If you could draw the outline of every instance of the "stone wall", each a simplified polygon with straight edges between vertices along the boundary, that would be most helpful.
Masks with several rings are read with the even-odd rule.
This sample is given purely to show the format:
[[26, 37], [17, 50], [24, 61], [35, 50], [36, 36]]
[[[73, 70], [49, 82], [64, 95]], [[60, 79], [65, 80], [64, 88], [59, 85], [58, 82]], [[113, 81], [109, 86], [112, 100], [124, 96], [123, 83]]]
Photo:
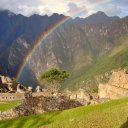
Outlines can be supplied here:
[[0, 120], [10, 119], [18, 117], [17, 112], [16, 114], [12, 108], [11, 110], [3, 112], [0, 111]]
[[65, 97], [47, 97], [41, 96], [39, 97], [30, 97], [26, 99], [25, 99], [23, 103], [8, 111], [4, 112], [0, 112], [0, 120], [7, 119], [15, 118], [17, 117], [26, 116], [34, 114], [41, 114], [46, 112], [57, 111], [58, 111], [71, 108], [77, 107], [83, 105], [77, 101], [73, 100], [70, 100]]
[[64, 92], [64, 96], [65, 94], [68, 98], [69, 96], [69, 99], [80, 100], [84, 100], [89, 101], [90, 100], [90, 96], [85, 90], [80, 88], [81, 89], [79, 89], [76, 91], [71, 91], [67, 90]]
[[84, 93], [86, 92], [82, 90], [76, 91], [71, 91], [73, 92], [69, 91], [63, 92], [58, 93], [58, 95], [54, 95], [53, 93], [53, 95], [48, 91], [47, 90], [43, 92], [37, 92], [39, 93], [36, 92], [32, 93], [32, 96], [35, 97], [43, 96], [47, 97], [52, 96], [62, 96], [67, 97], [67, 99], [71, 100], [75, 100], [80, 102], [84, 104], [84, 105], [87, 104], [88, 101], [89, 103], [90, 99], [90, 95], [86, 93]]
[[52, 94], [46, 91], [47, 92], [33, 92], [32, 95], [34, 97], [45, 96], [45, 97], [50, 96], [52, 96]]
[[24, 93], [0, 93], [0, 101], [8, 101], [17, 100], [21, 100], [25, 99]]

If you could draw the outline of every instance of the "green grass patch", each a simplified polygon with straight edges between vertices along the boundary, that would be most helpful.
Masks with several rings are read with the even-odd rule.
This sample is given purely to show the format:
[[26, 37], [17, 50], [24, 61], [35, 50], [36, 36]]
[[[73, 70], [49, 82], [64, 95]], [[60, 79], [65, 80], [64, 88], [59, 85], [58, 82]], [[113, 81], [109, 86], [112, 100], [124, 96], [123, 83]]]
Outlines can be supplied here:
[[10, 109], [16, 106], [22, 102], [20, 101], [0, 101], [0, 111], [5, 111]]
[[[126, 99], [115, 100], [108, 102], [96, 105], [89, 106], [85, 106], [72, 109], [62, 111], [49, 113], [38, 115], [34, 115], [26, 117], [19, 118], [5, 121], [0, 121], [0, 128], [121, 128], [121, 125], [125, 124], [127, 120], [128, 114], [128, 98], [124, 98]], [[128, 128], [128, 127], [122, 127], [124, 128]]]

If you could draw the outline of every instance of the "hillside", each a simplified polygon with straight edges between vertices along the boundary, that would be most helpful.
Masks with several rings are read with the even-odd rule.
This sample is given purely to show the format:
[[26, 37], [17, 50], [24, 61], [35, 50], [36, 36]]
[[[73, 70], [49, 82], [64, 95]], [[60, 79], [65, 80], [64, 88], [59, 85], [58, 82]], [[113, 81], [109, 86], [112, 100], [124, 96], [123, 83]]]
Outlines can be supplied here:
[[[128, 68], [128, 38], [127, 36], [123, 36], [118, 39], [117, 40], [117, 44], [108, 52], [102, 56], [97, 58], [92, 64], [87, 67], [83, 68], [76, 73], [73, 73], [76, 75], [72, 75], [72, 76], [69, 80], [64, 83], [64, 86], [68, 85], [67, 86], [72, 88], [76, 87], [77, 89], [78, 85], [81, 85], [86, 87], [87, 84], [89, 84], [88, 81], [92, 82], [90, 84], [90, 88], [94, 90], [95, 91], [97, 90], [96, 87], [97, 89], [96, 85], [100, 84], [98, 83], [97, 82], [98, 76], [104, 76], [104, 74], [108, 72], [108, 73], [112, 71], [110, 70], [121, 68]], [[84, 81], [87, 83], [82, 83], [82, 81]]]
[[101, 104], [91, 106], [75, 108], [76, 109], [71, 109], [58, 112], [48, 113], [40, 115], [34, 115], [26, 117], [19, 118], [6, 121], [0, 121], [0, 128], [17, 128], [15, 127], [22, 128], [46, 128], [86, 128], [126, 128], [128, 127], [128, 123], [127, 119], [128, 115], [128, 98], [124, 98], [126, 99], [114, 100]]
[[[78, 76], [81, 72], [82, 71], [85, 75], [89, 67], [93, 65], [96, 65], [97, 60], [101, 58], [101, 59], [110, 51], [119, 44], [119, 42], [120, 38], [127, 35], [128, 27], [127, 17], [123, 19], [115, 20], [116, 21], [106, 23], [88, 24], [77, 26], [71, 23], [64, 25], [63, 25], [53, 33], [44, 41], [44, 45], [38, 49], [29, 62], [29, 67], [34, 73], [37, 79], [39, 77], [40, 73], [52, 67], [56, 67], [67, 70]], [[124, 42], [120, 42], [121, 45]], [[84, 81], [84, 79], [81, 80]], [[33, 63], [36, 62], [38, 63]]]

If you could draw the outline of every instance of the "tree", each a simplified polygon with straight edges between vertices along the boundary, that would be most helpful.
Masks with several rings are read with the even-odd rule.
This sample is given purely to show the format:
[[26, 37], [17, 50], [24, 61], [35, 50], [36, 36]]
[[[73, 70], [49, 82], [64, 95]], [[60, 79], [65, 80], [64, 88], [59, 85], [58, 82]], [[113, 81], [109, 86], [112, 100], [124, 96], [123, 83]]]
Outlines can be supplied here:
[[41, 75], [41, 77], [40, 77], [42, 82], [44, 82], [48, 87], [58, 91], [60, 89], [61, 85], [59, 85], [63, 82], [65, 82], [63, 81], [69, 77], [69, 73], [68, 72], [64, 70], [60, 70], [55, 68], [52, 68], [50, 69]]

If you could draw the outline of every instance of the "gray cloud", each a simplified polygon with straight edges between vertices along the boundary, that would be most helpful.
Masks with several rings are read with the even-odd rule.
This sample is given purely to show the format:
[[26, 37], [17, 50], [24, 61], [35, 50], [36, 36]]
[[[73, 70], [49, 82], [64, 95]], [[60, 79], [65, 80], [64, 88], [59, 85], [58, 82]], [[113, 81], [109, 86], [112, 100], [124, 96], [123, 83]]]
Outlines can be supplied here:
[[[0, 0], [0, 10], [4, 10], [6, 9], [18, 14], [19, 13], [20, 13], [27, 16], [30, 15], [34, 14], [32, 13], [42, 14], [46, 14], [50, 15], [53, 13], [62, 13], [66, 15], [75, 16], [73, 15], [80, 14], [76, 16], [80, 16], [84, 17], [88, 14], [92, 14], [94, 12], [99, 11], [103, 11], [107, 14], [111, 16], [115, 15], [122, 16], [120, 17], [128, 15], [128, 7], [127, 9], [128, 4], [128, 0], [118, 0], [106, 1], [105, 4], [101, 4], [99, 3], [106, 0]], [[88, 9], [88, 5], [93, 3], [93, 2], [97, 3], [97, 4], [96, 8], [94, 5], [94, 8]], [[87, 9], [86, 7], [87, 5]]]
[[120, 15], [122, 13], [122, 9], [117, 5], [113, 4], [107, 4], [105, 5], [104, 5], [99, 8], [101, 10], [99, 11], [104, 11], [107, 15], [111, 16]]
[[51, 15], [52, 13], [52, 11], [48, 8], [44, 8], [44, 13], [42, 14], [46, 14]]
[[38, 13], [38, 8], [37, 7], [41, 4], [41, 0], [32, 0], [34, 1], [30, 0], [19, 0], [21, 1], [17, 0], [1, 0], [0, 3], [0, 9], [3, 10], [9, 10], [16, 13], [20, 13], [25, 15], [29, 15], [33, 13]]
[[69, 9], [67, 13], [72, 16], [77, 15], [78, 13], [79, 16], [84, 15], [88, 14], [87, 13], [87, 11], [85, 6], [82, 6], [78, 7], [78, 5], [72, 2], [68, 4]]
[[114, 4], [116, 4], [122, 6], [128, 6], [128, 0], [115, 0], [111, 2]]

